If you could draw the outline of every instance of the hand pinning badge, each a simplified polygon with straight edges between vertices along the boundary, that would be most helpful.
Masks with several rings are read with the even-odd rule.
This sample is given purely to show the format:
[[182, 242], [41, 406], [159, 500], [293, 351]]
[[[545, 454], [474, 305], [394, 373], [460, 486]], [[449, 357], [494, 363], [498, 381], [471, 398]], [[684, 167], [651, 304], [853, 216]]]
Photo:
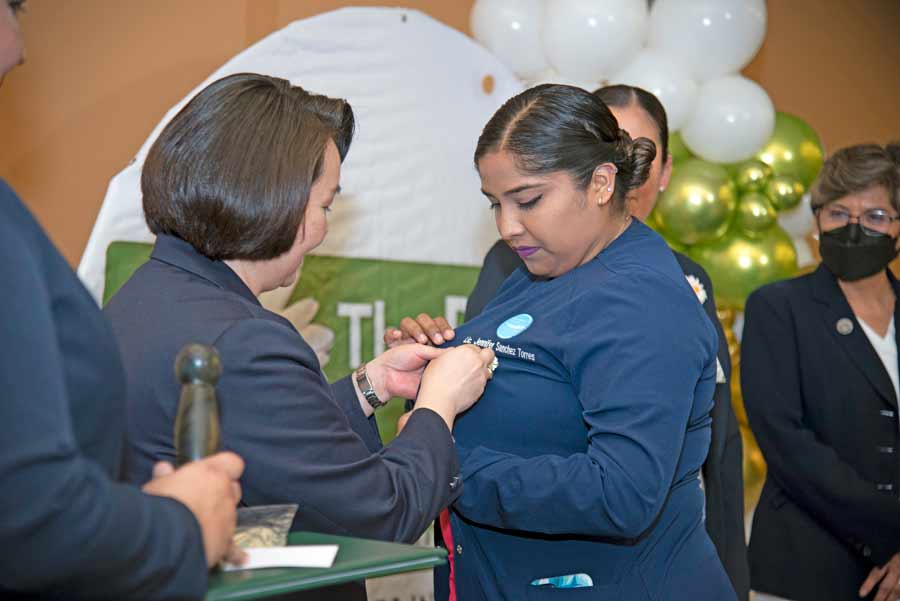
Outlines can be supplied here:
[[845, 336], [850, 334], [854, 331], [854, 326], [852, 320], [848, 318], [842, 318], [837, 321], [835, 326], [838, 333]]

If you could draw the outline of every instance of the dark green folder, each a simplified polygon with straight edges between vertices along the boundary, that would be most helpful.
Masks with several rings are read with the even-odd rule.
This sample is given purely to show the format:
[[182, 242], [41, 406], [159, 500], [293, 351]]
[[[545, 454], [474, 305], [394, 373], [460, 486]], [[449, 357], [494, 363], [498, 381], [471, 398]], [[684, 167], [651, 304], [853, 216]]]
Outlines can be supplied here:
[[332, 568], [279, 568], [213, 573], [210, 577], [207, 601], [231, 601], [259, 599], [275, 595], [339, 584], [345, 582], [431, 568], [446, 563], [446, 550], [438, 548], [430, 548], [314, 533], [301, 532], [289, 534], [288, 545], [311, 545], [336, 544], [340, 548]]

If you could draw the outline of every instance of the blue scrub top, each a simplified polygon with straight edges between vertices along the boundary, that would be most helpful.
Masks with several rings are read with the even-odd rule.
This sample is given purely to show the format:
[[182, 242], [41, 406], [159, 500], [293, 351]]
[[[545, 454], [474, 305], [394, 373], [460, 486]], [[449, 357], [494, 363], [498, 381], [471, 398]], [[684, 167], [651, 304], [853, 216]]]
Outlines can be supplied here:
[[[522, 268], [513, 273], [481, 315], [458, 328], [453, 344], [472, 343], [492, 348], [500, 362], [480, 401], [456, 421], [454, 432], [462, 467], [463, 494], [451, 508], [457, 599], [540, 599], [563, 596], [596, 599], [732, 599], [735, 595], [703, 526], [703, 495], [697, 476], [708, 451], [716, 369], [717, 335], [665, 241], [637, 220], [593, 260], [554, 279], [535, 279]], [[552, 585], [575, 582], [580, 587], [561, 590]]]

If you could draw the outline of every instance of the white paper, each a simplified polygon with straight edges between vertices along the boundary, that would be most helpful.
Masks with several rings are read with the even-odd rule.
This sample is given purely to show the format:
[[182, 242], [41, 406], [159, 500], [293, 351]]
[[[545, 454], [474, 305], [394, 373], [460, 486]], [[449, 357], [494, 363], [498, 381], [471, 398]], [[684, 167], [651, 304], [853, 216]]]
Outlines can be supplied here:
[[297, 545], [299, 546], [252, 548], [244, 549], [248, 556], [247, 562], [239, 566], [227, 563], [223, 563], [223, 571], [232, 571], [267, 568], [292, 567], [319, 568], [330, 568], [333, 564], [339, 548], [338, 545]]

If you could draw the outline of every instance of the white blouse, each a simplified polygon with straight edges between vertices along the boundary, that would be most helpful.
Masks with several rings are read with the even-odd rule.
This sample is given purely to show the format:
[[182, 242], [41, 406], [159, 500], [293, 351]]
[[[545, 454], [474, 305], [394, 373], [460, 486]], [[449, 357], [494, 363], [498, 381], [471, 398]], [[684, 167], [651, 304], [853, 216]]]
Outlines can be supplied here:
[[867, 337], [879, 356], [890, 378], [894, 388], [897, 399], [900, 399], [900, 366], [898, 366], [898, 352], [895, 335], [895, 322], [892, 316], [886, 335], [882, 337], [877, 333], [863, 320], [859, 319], [860, 324]]

